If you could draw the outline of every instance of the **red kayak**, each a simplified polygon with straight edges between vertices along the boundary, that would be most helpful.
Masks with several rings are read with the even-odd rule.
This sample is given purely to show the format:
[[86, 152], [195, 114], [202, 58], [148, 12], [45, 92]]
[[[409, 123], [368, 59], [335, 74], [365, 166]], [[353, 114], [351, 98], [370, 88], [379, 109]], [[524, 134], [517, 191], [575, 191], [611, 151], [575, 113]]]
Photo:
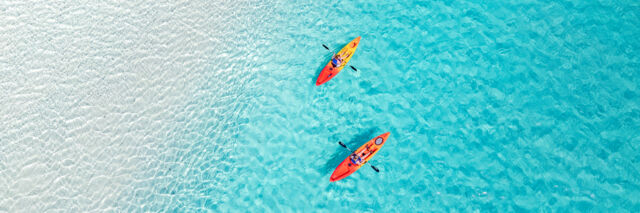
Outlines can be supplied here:
[[327, 82], [334, 77], [344, 68], [355, 52], [361, 38], [360, 36], [351, 41], [340, 50], [337, 54], [331, 57], [339, 57], [343, 60], [340, 65], [336, 67], [333, 65], [331, 59], [323, 69], [318, 77], [316, 83], [316, 87]]
[[377, 153], [387, 140], [391, 132], [387, 132], [376, 137], [372, 139], [360, 147], [351, 154], [346, 159], [341, 162], [331, 175], [330, 180], [332, 182], [340, 180], [352, 174], [361, 167]]

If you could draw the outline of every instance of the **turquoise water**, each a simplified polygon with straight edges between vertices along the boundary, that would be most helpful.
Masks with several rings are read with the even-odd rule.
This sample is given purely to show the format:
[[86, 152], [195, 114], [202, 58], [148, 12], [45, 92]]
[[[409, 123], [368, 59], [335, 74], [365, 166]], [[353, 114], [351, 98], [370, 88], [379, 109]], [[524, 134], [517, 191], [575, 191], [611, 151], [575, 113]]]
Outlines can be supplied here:
[[[267, 1], [164, 2], [0, 3], [0, 89], [0, 121], [0, 207], [0, 211], [69, 210], [263, 212], [317, 211], [398, 212], [535, 212], [546, 211], [597, 212], [640, 212], [640, 4], [635, 1], [526, 1], [511, 2], [439, 1]], [[342, 181], [329, 183], [329, 175], [348, 152], [337, 144], [339, 140], [354, 148], [387, 130], [392, 133], [384, 148], [370, 162], [381, 170], [379, 174], [366, 166]], [[359, 48], [349, 63], [360, 72], [345, 70], [326, 84], [316, 88], [315, 79], [331, 55], [321, 44], [337, 50], [357, 36], [363, 36]]]

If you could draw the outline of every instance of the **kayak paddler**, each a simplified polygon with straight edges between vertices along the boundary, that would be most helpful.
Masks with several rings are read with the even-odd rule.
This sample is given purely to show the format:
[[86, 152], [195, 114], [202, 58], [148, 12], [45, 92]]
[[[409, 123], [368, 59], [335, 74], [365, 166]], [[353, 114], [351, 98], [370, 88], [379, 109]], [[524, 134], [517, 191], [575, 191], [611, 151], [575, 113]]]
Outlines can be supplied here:
[[363, 160], [358, 154], [354, 153], [351, 156], [351, 161], [354, 165], [358, 165], [362, 163]]
[[337, 56], [332, 59], [332, 63], [333, 67], [337, 67], [336, 68], [341, 66], [342, 62], [342, 58], [341, 58]]
[[348, 53], [347, 56], [343, 57], [343, 55], [342, 54], [340, 55], [336, 54], [332, 59], [332, 62], [331, 60], [333, 67], [335, 67], [336, 68], [341, 66], [343, 61], [344, 60], [342, 59], [348, 57]]

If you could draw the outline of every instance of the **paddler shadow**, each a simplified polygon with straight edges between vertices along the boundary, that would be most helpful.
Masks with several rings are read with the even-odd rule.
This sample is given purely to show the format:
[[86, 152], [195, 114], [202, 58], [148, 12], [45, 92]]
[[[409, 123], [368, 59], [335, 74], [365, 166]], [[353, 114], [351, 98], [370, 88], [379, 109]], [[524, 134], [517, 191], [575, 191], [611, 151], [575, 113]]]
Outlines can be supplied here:
[[[331, 174], [336, 167], [347, 157], [348, 157], [350, 153], [347, 149], [340, 146], [337, 141], [333, 142], [336, 150], [329, 160], [323, 167], [321, 172], [325, 174]], [[357, 135], [353, 137], [349, 140], [340, 140], [348, 147], [353, 150], [357, 149], [359, 147], [377, 135], [374, 134], [379, 130], [376, 128], [370, 128], [362, 133]]]

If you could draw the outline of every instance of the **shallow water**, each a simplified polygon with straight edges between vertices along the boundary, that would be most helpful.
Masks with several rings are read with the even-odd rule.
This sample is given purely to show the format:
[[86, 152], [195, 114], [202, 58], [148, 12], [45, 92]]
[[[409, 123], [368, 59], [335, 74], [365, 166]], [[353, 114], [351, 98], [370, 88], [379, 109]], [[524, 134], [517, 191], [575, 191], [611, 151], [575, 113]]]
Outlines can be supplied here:
[[[79, 211], [102, 210], [129, 211], [354, 211], [407, 212], [424, 211], [640, 211], [640, 87], [640, 4], [633, 1], [597, 2], [574, 1], [552, 2], [539, 1], [490, 3], [431, 1], [331, 2], [227, 1], [174, 3], [169, 1], [85, 2], [0, 2], [0, 193], [0, 211]], [[331, 184], [328, 179], [336, 165], [349, 154], [336, 141], [355, 147], [388, 130], [391, 138], [371, 162], [382, 171], [378, 173], [365, 167], [343, 180]], [[321, 87], [314, 86], [315, 78], [331, 55], [321, 44], [338, 49], [359, 35], [363, 39], [350, 63], [360, 72], [345, 70]]]

